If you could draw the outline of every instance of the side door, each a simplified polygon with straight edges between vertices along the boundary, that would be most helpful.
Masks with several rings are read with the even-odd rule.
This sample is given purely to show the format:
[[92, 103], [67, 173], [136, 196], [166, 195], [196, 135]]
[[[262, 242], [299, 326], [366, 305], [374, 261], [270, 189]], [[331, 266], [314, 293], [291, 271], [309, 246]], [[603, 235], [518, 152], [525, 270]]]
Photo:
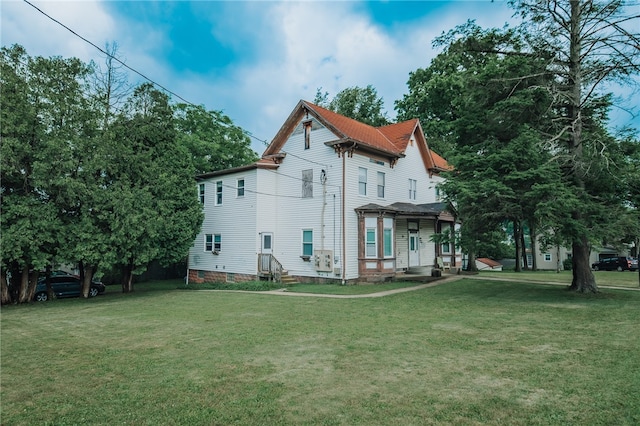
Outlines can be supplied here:
[[260, 235], [261, 241], [260, 245], [259, 264], [259, 271], [262, 273], [267, 273], [271, 272], [271, 257], [273, 253], [273, 232], [261, 232]]

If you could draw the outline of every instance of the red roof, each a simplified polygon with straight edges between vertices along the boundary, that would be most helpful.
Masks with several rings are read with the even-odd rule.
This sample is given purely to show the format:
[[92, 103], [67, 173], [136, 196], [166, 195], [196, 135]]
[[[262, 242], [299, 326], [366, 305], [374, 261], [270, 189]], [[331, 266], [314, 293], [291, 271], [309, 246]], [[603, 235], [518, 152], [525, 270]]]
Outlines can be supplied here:
[[408, 144], [412, 136], [416, 135], [423, 160], [427, 168], [433, 168], [448, 171], [452, 168], [442, 157], [429, 149], [418, 119], [414, 119], [399, 123], [392, 124], [380, 127], [374, 127], [334, 112], [306, 101], [301, 100], [264, 153], [263, 157], [278, 153], [301, 118], [308, 113], [315, 116], [321, 123], [335, 133], [340, 139], [352, 141], [361, 146], [367, 147], [390, 154], [396, 158], [404, 156]]

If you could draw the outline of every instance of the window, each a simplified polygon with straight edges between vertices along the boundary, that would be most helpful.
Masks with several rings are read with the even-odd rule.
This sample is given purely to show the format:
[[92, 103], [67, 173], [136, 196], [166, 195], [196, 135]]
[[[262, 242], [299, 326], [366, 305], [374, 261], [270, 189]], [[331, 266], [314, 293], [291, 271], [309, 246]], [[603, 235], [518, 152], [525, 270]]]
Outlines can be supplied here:
[[383, 254], [385, 258], [393, 257], [393, 218], [383, 218]]
[[205, 184], [203, 183], [201, 184], [199, 184], [199, 198], [201, 203], [204, 204], [205, 200]]
[[308, 121], [303, 122], [304, 132], [304, 144], [305, 144], [304, 148], [305, 150], [310, 148], [310, 135], [312, 128], [312, 123], [310, 120]]
[[212, 251], [213, 249], [213, 235], [211, 234], [206, 234], [205, 237], [205, 251]]
[[444, 239], [444, 241], [441, 246], [442, 250], [442, 253], [446, 254], [451, 253], [451, 245], [449, 242], [451, 238], [451, 228], [449, 224], [443, 224], [441, 228], [441, 233]]
[[238, 179], [237, 182], [237, 197], [244, 197], [245, 187], [245, 183], [244, 179]]
[[367, 176], [367, 169], [360, 166], [359, 171], [359, 194], [365, 196], [366, 196]]
[[441, 200], [441, 191], [439, 187], [437, 185], [435, 189], [436, 191], [436, 200], [439, 201]]
[[214, 251], [216, 252], [220, 252], [221, 250], [221, 235], [219, 234], [214, 234]]
[[302, 170], [302, 198], [313, 198], [313, 169], [307, 170]]
[[548, 262], [552, 261], [552, 257], [551, 253], [545, 253], [544, 256], [544, 261]]
[[218, 252], [221, 250], [221, 235], [219, 234], [206, 234], [205, 237], [205, 251], [209, 251]]
[[377, 191], [378, 198], [384, 198], [385, 194], [385, 173], [383, 172], [378, 172], [377, 175], [378, 180]]
[[416, 200], [417, 186], [417, 181], [414, 179], [409, 179], [409, 199], [412, 200]]
[[222, 203], [222, 190], [223, 188], [222, 181], [217, 181], [216, 184], [216, 205], [221, 205]]
[[302, 230], [302, 257], [311, 257], [313, 254], [313, 230]]
[[377, 243], [376, 238], [377, 222], [377, 218], [373, 217], [365, 218], [365, 257], [369, 258], [373, 258], [377, 257]]

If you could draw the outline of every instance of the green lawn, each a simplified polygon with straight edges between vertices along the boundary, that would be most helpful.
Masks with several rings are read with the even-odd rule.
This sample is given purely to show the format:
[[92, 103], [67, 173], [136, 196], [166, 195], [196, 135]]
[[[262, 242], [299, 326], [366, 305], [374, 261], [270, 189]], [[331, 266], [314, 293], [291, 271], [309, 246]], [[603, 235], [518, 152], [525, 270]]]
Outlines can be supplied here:
[[[561, 283], [569, 285], [572, 279], [572, 275], [571, 271], [562, 271], [559, 273], [552, 271], [526, 271], [522, 272], [504, 271], [497, 272], [489, 271], [481, 271], [480, 276], [484, 278], [504, 278], [519, 281], [535, 281]], [[637, 271], [632, 272], [628, 271], [619, 272], [615, 271], [593, 271], [598, 286], [609, 286], [633, 288], [638, 288], [640, 285], [639, 276]]]
[[136, 293], [124, 296], [109, 286], [105, 295], [91, 300], [62, 300], [39, 304], [1, 308], [1, 377], [2, 425], [74, 425], [79, 424], [174, 425], [267, 425], [278, 424], [341, 425], [508, 424], [512, 425], [587, 424], [635, 425], [640, 423], [640, 334], [638, 330], [640, 291], [606, 290], [596, 295], [577, 295], [559, 286], [470, 279], [381, 298], [337, 299], [207, 291], [173, 291], [181, 282], [137, 286]]

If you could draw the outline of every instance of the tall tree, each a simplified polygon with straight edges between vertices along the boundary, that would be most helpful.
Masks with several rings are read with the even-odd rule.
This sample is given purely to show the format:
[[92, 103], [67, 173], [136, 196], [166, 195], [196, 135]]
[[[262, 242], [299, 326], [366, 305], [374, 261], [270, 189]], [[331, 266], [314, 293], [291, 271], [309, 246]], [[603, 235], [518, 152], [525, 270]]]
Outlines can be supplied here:
[[167, 263], [185, 256], [202, 222], [203, 214], [195, 192], [196, 188], [193, 180], [194, 168], [186, 149], [177, 142], [178, 138], [173, 119], [173, 112], [168, 97], [148, 84], [143, 84], [136, 89], [114, 124], [114, 142], [117, 149], [106, 173], [115, 196], [110, 197], [118, 202], [111, 205], [109, 222], [112, 245], [116, 250], [118, 262], [122, 267], [122, 292], [133, 292], [133, 275], [143, 272], [150, 261], [159, 260]]
[[176, 104], [174, 113], [176, 129], [178, 133], [178, 140], [181, 145], [186, 148], [195, 167], [196, 174], [200, 174], [245, 165], [253, 162], [259, 159], [250, 146], [250, 140], [241, 128], [234, 125], [229, 117], [218, 111], [207, 111], [204, 107], [184, 104]]
[[[396, 103], [399, 120], [416, 114], [426, 121], [427, 136], [431, 142], [434, 134], [455, 168], [442, 186], [447, 197], [457, 206], [462, 222], [462, 247], [471, 255], [476, 253], [481, 241], [500, 227], [505, 220], [512, 221], [518, 259], [525, 257], [522, 232], [527, 218], [535, 209], [540, 199], [528, 195], [534, 186], [548, 181], [554, 172], [548, 156], [540, 145], [538, 132], [533, 126], [548, 119], [550, 100], [542, 86], [544, 75], [540, 73], [546, 63], [522, 51], [522, 39], [516, 30], [482, 29], [473, 22], [469, 22], [436, 39], [436, 46], [445, 46], [445, 50], [434, 59], [429, 68], [411, 73], [409, 80], [409, 93]], [[521, 70], [527, 70], [532, 77], [520, 78]], [[476, 264], [470, 259], [468, 265], [472, 267]], [[515, 54], [502, 54], [508, 49]]]
[[640, 69], [640, 40], [639, 27], [640, 15], [621, 0], [605, 1], [583, 0], [511, 0], [511, 4], [523, 17], [533, 51], [542, 52], [550, 59], [546, 70], [553, 78], [546, 87], [555, 100], [554, 106], [559, 119], [554, 121], [556, 128], [549, 138], [556, 153], [563, 153], [564, 184], [572, 187], [577, 206], [571, 212], [571, 220], [565, 223], [565, 232], [570, 235], [573, 255], [573, 277], [571, 289], [580, 292], [597, 292], [598, 288], [589, 264], [591, 221], [588, 212], [604, 208], [593, 195], [593, 165], [603, 159], [598, 153], [608, 150], [597, 137], [599, 122], [590, 122], [589, 118], [608, 101], [606, 91], [611, 82], [636, 83], [633, 78]]
[[[63, 217], [70, 209], [61, 210], [58, 202], [75, 189], [69, 173], [74, 160], [74, 153], [78, 142], [88, 136], [86, 104], [83, 97], [83, 85], [89, 69], [77, 59], [29, 57], [23, 47], [2, 48], [2, 201], [2, 261], [4, 269], [12, 268], [13, 284], [17, 289], [17, 303], [31, 300], [38, 271], [55, 261], [67, 261], [63, 240], [64, 230]], [[23, 277], [18, 284], [17, 276]], [[29, 278], [29, 271], [35, 271]]]
[[337, 94], [331, 101], [328, 101], [328, 93], [321, 93], [321, 89], [318, 89], [314, 102], [318, 105], [337, 113], [375, 127], [383, 126], [391, 123], [390, 122], [383, 110], [384, 102], [382, 98], [378, 96], [376, 89], [372, 85], [368, 85], [365, 89], [356, 86], [344, 89]]

